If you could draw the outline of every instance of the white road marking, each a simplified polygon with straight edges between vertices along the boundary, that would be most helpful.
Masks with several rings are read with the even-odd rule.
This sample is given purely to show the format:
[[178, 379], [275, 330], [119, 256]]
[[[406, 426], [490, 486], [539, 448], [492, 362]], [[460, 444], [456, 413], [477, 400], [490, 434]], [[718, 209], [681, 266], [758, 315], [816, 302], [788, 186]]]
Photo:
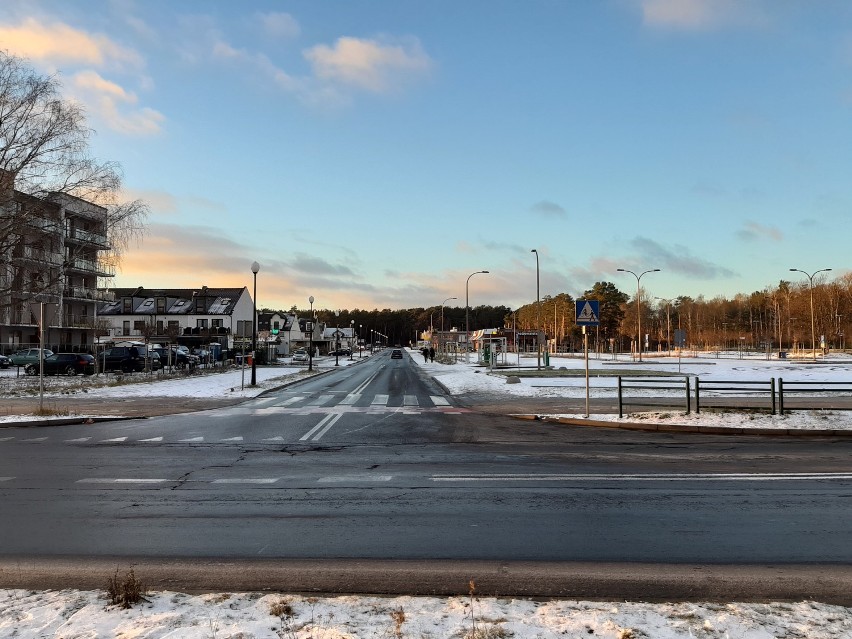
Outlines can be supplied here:
[[419, 406], [418, 398], [414, 395], [403, 395], [403, 406]]
[[215, 484], [272, 484], [278, 481], [278, 478], [244, 478], [242, 479], [236, 478], [234, 479], [216, 479], [211, 482]]
[[321, 406], [325, 404], [329, 401], [335, 397], [330, 394], [325, 394], [327, 395], [322, 395], [313, 401], [306, 405], [310, 406]]
[[179, 443], [195, 443], [202, 442], [204, 441], [204, 437], [194, 437], [196, 438], [192, 438], [179, 440]]
[[5, 438], [0, 438], [0, 442], [2, 442], [9, 441], [14, 439], [14, 437], [3, 437]]
[[284, 438], [281, 436], [276, 436], [278, 437], [268, 438], [263, 439], [260, 441], [267, 442], [284, 441]]
[[102, 440], [98, 443], [120, 443], [125, 441], [129, 438], [125, 437], [117, 437], [119, 438], [115, 438], [103, 440]]
[[653, 482], [660, 481], [789, 481], [816, 480], [852, 480], [852, 473], [697, 473], [693, 474], [519, 474], [443, 475], [432, 475], [432, 481], [449, 482], [453, 481], [466, 482], [497, 481], [508, 482], [541, 481], [645, 481]]
[[386, 482], [392, 480], [393, 476], [389, 475], [342, 475], [340, 476], [334, 476], [322, 477], [318, 479], [318, 482], [323, 483], [363, 482]]
[[83, 484], [126, 484], [135, 483], [148, 484], [165, 483], [171, 481], [167, 479], [156, 479], [134, 478], [88, 478], [79, 480], [74, 483]]
[[379, 372], [377, 371], [351, 393], [355, 394], [361, 394], [366, 387], [375, 379]]
[[162, 437], [158, 437], [147, 439], [139, 440], [139, 442], [143, 443], [162, 442], [164, 438], [161, 436]]
[[304, 441], [308, 439], [314, 435], [318, 431], [325, 426], [325, 424], [336, 416], [339, 418], [340, 414], [329, 414], [324, 417], [320, 422], [304, 435], [300, 437], [300, 441]]
[[361, 398], [361, 394], [351, 393], [344, 397], [340, 404], [343, 405], [353, 405]]
[[313, 441], [318, 441], [323, 435], [327, 433], [330, 428], [339, 420], [343, 413], [339, 413], [334, 415], [333, 415], [324, 428], [313, 437]]
[[16, 478], [12, 477], [0, 477], [0, 482], [5, 481], [10, 481]]
[[239, 437], [236, 437], [221, 439], [220, 442], [238, 442], [243, 441], [243, 437], [241, 436], [237, 436]]
[[65, 440], [64, 443], [80, 443], [88, 441], [93, 438], [89, 437], [84, 437], [80, 438]]
[[371, 402], [371, 406], [380, 405], [386, 406], [389, 399], [389, 395], [385, 394], [376, 394]]
[[274, 405], [279, 406], [288, 406], [304, 399], [304, 397], [302, 396], [296, 396]]
[[429, 396], [435, 406], [448, 406], [450, 405], [448, 401], [445, 397], [439, 396]]
[[20, 440], [23, 442], [42, 442], [48, 439], [47, 437], [42, 437], [38, 438], [34, 438]]

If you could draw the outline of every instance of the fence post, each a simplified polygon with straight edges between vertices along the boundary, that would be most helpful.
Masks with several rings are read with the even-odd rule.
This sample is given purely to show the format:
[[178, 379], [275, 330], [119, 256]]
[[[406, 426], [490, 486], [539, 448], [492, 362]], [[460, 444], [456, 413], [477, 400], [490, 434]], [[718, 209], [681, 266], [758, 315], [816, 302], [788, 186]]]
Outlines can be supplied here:
[[771, 400], [771, 414], [774, 415], [776, 414], [776, 392], [775, 379], [773, 376], [770, 380]]
[[689, 415], [691, 410], [690, 382], [688, 374], [685, 378], [686, 407], [686, 414]]
[[779, 405], [779, 414], [783, 416], [784, 414], [784, 401], [783, 382], [783, 378], [779, 378], [778, 381]]
[[695, 410], [696, 414], [700, 414], [700, 378], [696, 376], [695, 393]]
[[623, 405], [622, 390], [622, 378], [619, 374], [617, 377], [617, 384], [618, 392], [617, 390], [618, 404], [618, 408], [619, 418], [623, 418], [622, 403]]

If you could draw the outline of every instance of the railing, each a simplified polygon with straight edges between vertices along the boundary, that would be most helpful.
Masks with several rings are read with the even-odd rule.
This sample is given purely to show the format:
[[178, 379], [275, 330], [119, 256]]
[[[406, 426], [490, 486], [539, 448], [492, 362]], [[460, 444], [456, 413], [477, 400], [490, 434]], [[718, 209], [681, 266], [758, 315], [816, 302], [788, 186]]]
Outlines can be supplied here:
[[[695, 392], [696, 413], [700, 412], [701, 393], [702, 389], [719, 395], [745, 397], [751, 398], [758, 397], [769, 397], [771, 414], [776, 414], [776, 389], [775, 378], [765, 381], [731, 380], [722, 380], [702, 381], [696, 377]], [[764, 408], [764, 405], [739, 406], [745, 408]]]
[[115, 301], [115, 295], [113, 291], [103, 291], [86, 287], [70, 286], [63, 289], [63, 297], [70, 298], [103, 301]]
[[680, 406], [680, 403], [664, 402], [664, 398], [644, 396], [641, 401], [634, 397], [624, 398], [624, 392], [634, 390], [650, 390], [663, 391], [683, 396], [685, 411], [688, 415], [691, 409], [690, 390], [690, 381], [688, 376], [651, 376], [631, 377], [617, 376], [618, 407], [619, 417], [623, 417], [623, 409], [625, 405], [655, 406], [660, 407]]
[[106, 235], [85, 230], [74, 227], [69, 228], [68, 238], [71, 239], [96, 245], [106, 248], [109, 246]]
[[786, 410], [791, 410], [802, 409], [802, 407], [790, 407], [785, 405], [785, 393], [803, 393], [807, 395], [818, 394], [829, 394], [842, 393], [847, 395], [852, 394], [852, 382], [833, 382], [801, 381], [785, 382], [780, 377], [778, 381], [779, 407], [781, 415]]
[[116, 269], [114, 265], [103, 262], [92, 260], [88, 260], [80, 258], [76, 258], [68, 261], [67, 268], [96, 274], [101, 277], [114, 277], [116, 273]]
[[61, 257], [59, 254], [32, 246], [25, 245], [21, 247], [21, 251], [17, 257], [45, 263], [52, 265], [57, 265], [61, 264]]

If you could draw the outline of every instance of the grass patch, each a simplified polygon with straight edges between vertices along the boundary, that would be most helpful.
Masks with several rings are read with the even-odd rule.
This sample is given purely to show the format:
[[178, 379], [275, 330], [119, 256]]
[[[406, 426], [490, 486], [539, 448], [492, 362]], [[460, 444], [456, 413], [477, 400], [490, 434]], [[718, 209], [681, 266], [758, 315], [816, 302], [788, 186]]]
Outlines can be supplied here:
[[117, 605], [123, 609], [130, 609], [133, 605], [145, 601], [149, 601], [143, 596], [147, 593], [147, 589], [136, 576], [132, 566], [122, 579], [117, 568], [113, 576], [107, 579], [107, 594], [110, 604]]

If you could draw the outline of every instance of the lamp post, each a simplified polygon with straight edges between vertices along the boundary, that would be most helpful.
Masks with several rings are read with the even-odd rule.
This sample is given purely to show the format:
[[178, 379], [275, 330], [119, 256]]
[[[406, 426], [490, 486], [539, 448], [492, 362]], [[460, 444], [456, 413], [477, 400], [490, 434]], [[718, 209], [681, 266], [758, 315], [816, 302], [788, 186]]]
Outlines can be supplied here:
[[671, 300], [663, 298], [657, 297], [655, 299], [666, 302], [667, 318], [667, 351], [669, 354], [671, 350], [670, 331], [671, 333], [670, 310], [670, 306]]
[[335, 358], [336, 356], [335, 366], [339, 366], [339, 319], [340, 311], [339, 309], [334, 312], [336, 319], [336, 326], [334, 335], [335, 339]]
[[648, 273], [659, 272], [661, 269], [653, 269], [647, 270], [638, 275], [631, 270], [619, 268], [616, 271], [630, 273], [635, 277], [637, 282], [637, 294], [636, 298], [637, 302], [637, 319], [638, 341], [637, 345], [638, 353], [638, 360], [642, 362], [642, 340], [641, 323], [640, 290], [640, 283], [641, 277]]
[[536, 248], [530, 251], [536, 255], [536, 280], [537, 302], [536, 306], [537, 310], [537, 341], [536, 339], [537, 347], [537, 369], [541, 370], [541, 325], [540, 292], [539, 261], [539, 254]]
[[[363, 345], [360, 336], [357, 341], [359, 348], [359, 360], [361, 359], [362, 355], [362, 347]], [[359, 323], [359, 337], [362, 333], [363, 335], [363, 325]]]
[[354, 347], [353, 343], [353, 339], [355, 335], [354, 330], [354, 319], [350, 320], [351, 334], [350, 332], [349, 349], [350, 353], [349, 360], [353, 362], [353, 351]]
[[469, 363], [470, 343], [469, 318], [469, 282], [472, 277], [477, 274], [486, 274], [490, 271], [484, 270], [475, 272], [469, 275], [466, 282], [466, 345], [465, 343], [466, 351], [466, 363]]
[[252, 339], [252, 353], [251, 386], [256, 386], [256, 360], [257, 354], [256, 350], [257, 342], [257, 322], [256, 299], [256, 287], [257, 275], [260, 267], [258, 262], [254, 261], [251, 265], [251, 270], [253, 274], [253, 316]]
[[312, 372], [313, 346], [313, 340], [314, 320], [313, 309], [314, 297], [310, 295], [309, 299], [310, 307], [310, 319], [309, 324], [310, 328], [309, 335], [309, 366], [308, 370]]
[[812, 356], [814, 361], [816, 361], [815, 323], [814, 312], [813, 287], [813, 279], [818, 273], [831, 271], [831, 268], [820, 269], [811, 274], [799, 269], [794, 268], [790, 268], [790, 272], [799, 272], [808, 277], [810, 285], [810, 306], [811, 322], [812, 344]]

